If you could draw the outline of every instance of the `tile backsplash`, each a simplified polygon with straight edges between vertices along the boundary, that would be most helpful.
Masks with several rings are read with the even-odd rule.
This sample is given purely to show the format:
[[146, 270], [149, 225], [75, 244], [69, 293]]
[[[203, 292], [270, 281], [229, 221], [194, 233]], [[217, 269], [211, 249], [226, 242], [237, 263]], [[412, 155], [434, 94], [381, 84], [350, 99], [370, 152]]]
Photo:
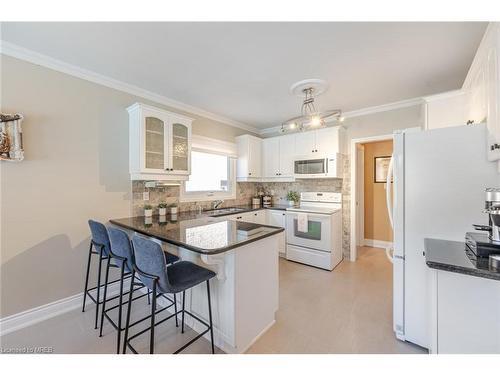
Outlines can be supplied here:
[[[344, 256], [347, 260], [349, 256], [350, 236], [350, 185], [349, 158], [344, 156], [344, 179], [306, 179], [293, 182], [239, 183], [236, 184], [236, 199], [228, 200], [224, 201], [221, 207], [227, 207], [239, 205], [247, 205], [251, 204], [251, 198], [259, 191], [263, 191], [267, 193], [273, 193], [273, 203], [286, 203], [286, 193], [291, 190], [299, 192], [315, 191], [334, 192], [341, 192], [343, 196], [343, 250]], [[162, 202], [169, 204], [177, 204], [179, 211], [195, 211], [200, 205], [204, 211], [211, 208], [212, 201], [184, 202], [179, 202], [180, 191], [180, 187], [176, 186], [168, 187], [153, 188], [145, 189], [143, 181], [132, 181], [132, 216], [143, 216], [143, 206], [147, 204], [154, 206], [154, 213], [157, 213], [157, 205]], [[149, 201], [143, 201], [143, 192], [149, 191]]]

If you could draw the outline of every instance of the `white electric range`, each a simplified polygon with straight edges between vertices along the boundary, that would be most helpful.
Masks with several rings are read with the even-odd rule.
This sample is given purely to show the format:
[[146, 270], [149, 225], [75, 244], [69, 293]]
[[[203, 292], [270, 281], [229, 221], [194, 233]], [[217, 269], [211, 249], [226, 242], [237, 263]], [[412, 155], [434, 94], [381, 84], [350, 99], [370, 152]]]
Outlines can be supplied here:
[[[342, 250], [342, 193], [322, 192], [303, 192], [301, 196], [300, 207], [291, 207], [286, 209], [286, 238], [287, 242], [286, 259], [329, 270], [333, 270], [343, 259]], [[307, 221], [307, 225], [300, 226], [300, 223]]]

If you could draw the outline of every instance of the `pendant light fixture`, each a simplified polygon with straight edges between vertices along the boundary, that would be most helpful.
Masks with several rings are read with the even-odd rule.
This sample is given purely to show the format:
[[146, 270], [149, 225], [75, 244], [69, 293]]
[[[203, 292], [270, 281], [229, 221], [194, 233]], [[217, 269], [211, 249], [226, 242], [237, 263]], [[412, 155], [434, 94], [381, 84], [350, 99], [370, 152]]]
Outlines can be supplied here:
[[314, 102], [316, 97], [326, 91], [328, 87], [327, 83], [325, 81], [317, 79], [307, 79], [293, 84], [290, 88], [290, 93], [304, 98], [301, 109], [301, 115], [287, 120], [282, 123], [281, 130], [282, 133], [288, 131], [297, 129], [301, 131], [313, 128], [325, 127], [327, 123], [336, 122], [342, 122], [344, 119], [341, 110], [337, 109], [322, 111], [317, 110]]

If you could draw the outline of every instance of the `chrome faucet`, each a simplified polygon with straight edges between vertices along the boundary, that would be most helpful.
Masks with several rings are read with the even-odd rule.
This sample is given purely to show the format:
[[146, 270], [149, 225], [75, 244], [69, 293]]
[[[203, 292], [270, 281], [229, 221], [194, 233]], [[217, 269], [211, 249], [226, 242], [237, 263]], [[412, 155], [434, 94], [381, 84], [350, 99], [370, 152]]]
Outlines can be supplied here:
[[213, 202], [212, 203], [212, 207], [214, 210], [218, 208], [219, 208], [219, 206], [225, 201], [221, 200], [217, 200]]

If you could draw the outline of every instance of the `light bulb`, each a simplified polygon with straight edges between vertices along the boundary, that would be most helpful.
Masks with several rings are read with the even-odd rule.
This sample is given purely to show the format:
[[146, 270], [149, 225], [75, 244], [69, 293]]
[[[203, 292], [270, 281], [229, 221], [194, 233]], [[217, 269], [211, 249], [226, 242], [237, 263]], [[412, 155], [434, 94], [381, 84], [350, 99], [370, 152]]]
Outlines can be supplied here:
[[321, 119], [317, 116], [313, 116], [311, 119], [311, 125], [313, 126], [317, 126], [321, 124]]
[[294, 122], [290, 124], [289, 125], [290, 129], [295, 129], [296, 127], [297, 126], [295, 122]]
[[341, 116], [340, 118], [339, 116], [339, 122], [344, 122], [345, 118], [346, 117]]

